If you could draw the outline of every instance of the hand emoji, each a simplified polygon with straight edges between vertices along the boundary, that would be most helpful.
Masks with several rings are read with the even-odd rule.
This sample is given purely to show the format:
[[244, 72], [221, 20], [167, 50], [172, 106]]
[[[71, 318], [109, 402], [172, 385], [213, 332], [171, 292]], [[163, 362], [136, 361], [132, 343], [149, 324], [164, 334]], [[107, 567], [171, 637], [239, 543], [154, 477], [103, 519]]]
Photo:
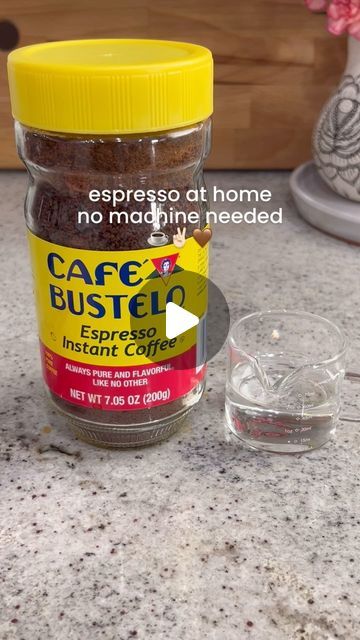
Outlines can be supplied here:
[[185, 239], [186, 232], [186, 228], [185, 226], [181, 232], [179, 227], [177, 227], [177, 234], [173, 234], [173, 243], [177, 248], [181, 248], [185, 245], [186, 237]]

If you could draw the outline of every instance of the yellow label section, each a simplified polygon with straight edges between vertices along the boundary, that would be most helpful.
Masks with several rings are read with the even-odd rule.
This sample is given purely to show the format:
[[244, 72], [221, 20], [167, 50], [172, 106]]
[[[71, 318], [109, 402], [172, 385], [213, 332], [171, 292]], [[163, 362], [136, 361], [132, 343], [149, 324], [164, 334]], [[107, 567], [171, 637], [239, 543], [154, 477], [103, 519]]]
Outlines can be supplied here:
[[129, 251], [95, 251], [70, 248], [50, 243], [29, 232], [29, 237], [40, 338], [44, 345], [63, 357], [83, 363], [114, 366], [130, 366], [163, 361], [184, 353], [196, 344], [196, 327], [171, 340], [166, 339], [165, 328], [165, 310], [167, 302], [174, 302], [200, 317], [206, 312], [207, 298], [208, 254], [208, 246], [201, 248], [193, 238], [188, 238], [182, 248], [172, 245]]

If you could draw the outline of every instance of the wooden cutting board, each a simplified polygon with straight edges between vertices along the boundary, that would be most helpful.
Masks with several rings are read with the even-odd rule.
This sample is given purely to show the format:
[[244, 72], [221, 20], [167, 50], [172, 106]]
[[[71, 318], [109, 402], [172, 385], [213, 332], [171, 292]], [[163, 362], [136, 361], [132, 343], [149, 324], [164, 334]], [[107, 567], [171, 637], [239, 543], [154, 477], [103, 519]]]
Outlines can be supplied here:
[[308, 13], [302, 0], [160, 0], [88, 0], [1, 0], [0, 14], [0, 168], [11, 168], [20, 166], [15, 149], [6, 75], [6, 60], [8, 51], [18, 39], [18, 46], [59, 39], [122, 37], [145, 37], [192, 41], [205, 45], [213, 51], [215, 62], [215, 108], [212, 152], [208, 168], [291, 168], [310, 157], [311, 130], [321, 107], [339, 80], [346, 58], [346, 40], [331, 37], [325, 30], [325, 16]]

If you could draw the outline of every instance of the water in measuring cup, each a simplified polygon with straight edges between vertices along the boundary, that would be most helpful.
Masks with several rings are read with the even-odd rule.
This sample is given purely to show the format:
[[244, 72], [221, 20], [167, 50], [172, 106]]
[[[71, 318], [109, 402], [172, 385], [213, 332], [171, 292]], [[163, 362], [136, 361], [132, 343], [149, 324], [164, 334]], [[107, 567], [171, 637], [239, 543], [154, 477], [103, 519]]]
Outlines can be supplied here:
[[250, 363], [241, 363], [234, 368], [226, 390], [226, 421], [231, 431], [239, 438], [254, 448], [270, 451], [295, 453], [319, 447], [329, 439], [335, 430], [339, 408], [337, 404], [336, 378], [324, 369], [316, 370], [305, 367], [295, 368], [281, 356], [263, 356]]

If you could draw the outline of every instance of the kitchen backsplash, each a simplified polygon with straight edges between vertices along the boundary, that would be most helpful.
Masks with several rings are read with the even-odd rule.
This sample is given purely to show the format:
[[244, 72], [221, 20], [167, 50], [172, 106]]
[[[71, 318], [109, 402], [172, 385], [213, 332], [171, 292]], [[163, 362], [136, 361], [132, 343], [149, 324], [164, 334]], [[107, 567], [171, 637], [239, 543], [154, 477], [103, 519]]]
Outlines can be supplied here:
[[211, 168], [292, 168], [310, 156], [311, 131], [320, 109], [337, 83], [345, 63], [346, 40], [330, 38], [323, 26], [324, 17], [310, 14], [301, 0], [171, 0], [101, 0], [90, 0], [75, 3], [71, 0], [2, 0], [0, 13], [0, 168], [21, 167], [16, 154], [6, 75], [6, 60], [8, 52], [16, 43], [20, 46], [46, 41], [64, 39], [118, 37], [144, 37], [191, 41], [207, 46], [213, 51], [215, 63], [215, 106], [212, 153], [207, 166]]

